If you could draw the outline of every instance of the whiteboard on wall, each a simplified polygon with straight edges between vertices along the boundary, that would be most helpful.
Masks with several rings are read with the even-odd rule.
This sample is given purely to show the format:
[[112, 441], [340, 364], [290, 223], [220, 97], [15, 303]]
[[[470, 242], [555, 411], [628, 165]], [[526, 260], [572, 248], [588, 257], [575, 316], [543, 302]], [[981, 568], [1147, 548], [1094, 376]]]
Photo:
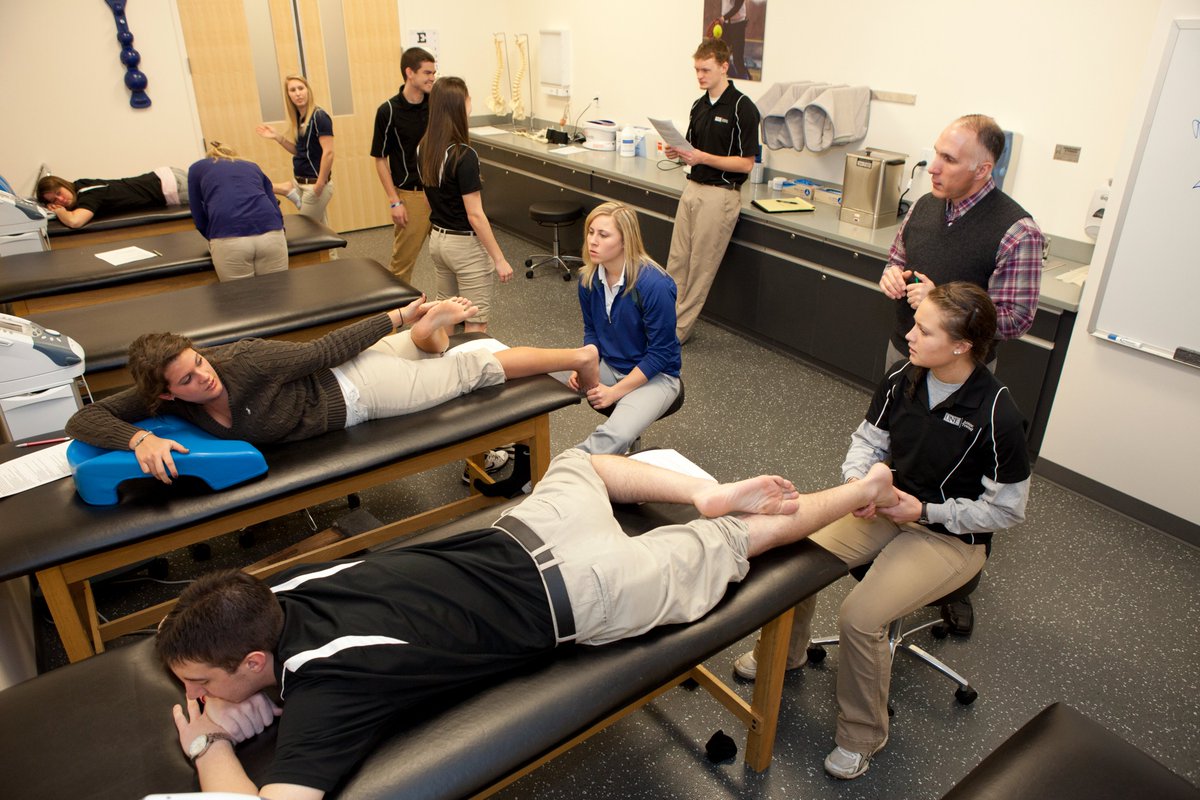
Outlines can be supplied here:
[[1104, 340], [1200, 368], [1200, 20], [1174, 20], [1154, 84], [1121, 203], [1089, 331]]

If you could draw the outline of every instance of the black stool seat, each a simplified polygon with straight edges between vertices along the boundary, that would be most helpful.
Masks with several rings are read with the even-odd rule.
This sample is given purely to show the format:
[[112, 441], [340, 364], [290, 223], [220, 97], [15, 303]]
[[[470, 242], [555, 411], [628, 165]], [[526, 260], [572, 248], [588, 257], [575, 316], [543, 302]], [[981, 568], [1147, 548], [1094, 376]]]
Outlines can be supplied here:
[[564, 281], [570, 281], [573, 277], [573, 267], [583, 265], [582, 257], [562, 254], [559, 229], [570, 226], [583, 217], [583, 207], [578, 203], [563, 201], [541, 201], [530, 204], [529, 211], [531, 219], [540, 226], [553, 228], [552, 252], [548, 253], [538, 253], [527, 258], [525, 262], [527, 278], [534, 278], [536, 268], [548, 265], [558, 268]]
[[564, 225], [572, 223], [583, 216], [583, 207], [577, 203], [558, 201], [533, 202], [529, 207], [530, 218], [539, 224], [546, 225]]

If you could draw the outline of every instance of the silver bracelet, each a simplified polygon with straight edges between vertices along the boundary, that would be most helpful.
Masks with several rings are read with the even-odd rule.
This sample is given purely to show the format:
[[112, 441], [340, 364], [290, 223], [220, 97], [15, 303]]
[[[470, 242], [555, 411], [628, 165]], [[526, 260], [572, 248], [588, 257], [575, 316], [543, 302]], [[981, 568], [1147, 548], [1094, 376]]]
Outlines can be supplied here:
[[152, 431], [143, 431], [141, 435], [134, 442], [131, 446], [131, 450], [135, 450], [148, 436], [152, 435]]

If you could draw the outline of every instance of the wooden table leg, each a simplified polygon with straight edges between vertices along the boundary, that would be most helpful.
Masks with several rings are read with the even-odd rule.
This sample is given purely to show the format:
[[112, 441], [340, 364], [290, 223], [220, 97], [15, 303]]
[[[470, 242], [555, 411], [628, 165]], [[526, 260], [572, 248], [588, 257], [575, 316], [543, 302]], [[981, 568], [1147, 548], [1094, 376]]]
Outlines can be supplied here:
[[770, 765], [777, 729], [794, 609], [790, 609], [763, 627], [756, 650], [758, 668], [753, 695], [752, 706], [761, 722], [750, 729], [747, 738], [745, 761], [754, 770], [761, 772]]
[[59, 566], [37, 572], [37, 578], [69, 660], [75, 662], [96, 655], [89, 632], [91, 626], [87, 619], [84, 584], [68, 585]]

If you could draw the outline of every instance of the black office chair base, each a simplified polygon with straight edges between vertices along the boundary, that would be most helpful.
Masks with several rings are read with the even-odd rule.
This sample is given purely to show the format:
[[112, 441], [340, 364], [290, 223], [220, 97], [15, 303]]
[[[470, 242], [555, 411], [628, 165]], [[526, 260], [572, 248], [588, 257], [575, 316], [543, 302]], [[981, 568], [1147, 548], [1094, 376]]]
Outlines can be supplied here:
[[535, 275], [535, 270], [540, 267], [552, 264], [562, 271], [562, 280], [571, 281], [574, 277], [573, 267], [582, 266], [583, 262], [581, 258], [570, 256], [557, 256], [553, 254], [536, 254], [525, 261], [527, 279], [532, 279]]
[[577, 203], [561, 201], [545, 201], [531, 204], [529, 208], [531, 219], [540, 226], [553, 228], [553, 235], [550, 253], [535, 254], [525, 261], [527, 279], [532, 279], [539, 267], [552, 265], [561, 270], [563, 281], [570, 281], [574, 278], [573, 266], [580, 266], [584, 263], [581, 257], [562, 254], [559, 229], [570, 226], [583, 217], [583, 207]]
[[[887, 633], [889, 649], [893, 657], [897, 651], [901, 651], [923, 663], [959, 685], [955, 693], [956, 700], [963, 705], [971, 705], [978, 697], [978, 691], [970, 685], [968, 680], [932, 654], [907, 639], [921, 631], [934, 628], [941, 624], [941, 620], [931, 621], [906, 631], [902, 630], [903, 617], [889, 624]], [[821, 663], [827, 655], [826, 647], [839, 644], [839, 636], [813, 638], [807, 650], [808, 662], [812, 666]]]

